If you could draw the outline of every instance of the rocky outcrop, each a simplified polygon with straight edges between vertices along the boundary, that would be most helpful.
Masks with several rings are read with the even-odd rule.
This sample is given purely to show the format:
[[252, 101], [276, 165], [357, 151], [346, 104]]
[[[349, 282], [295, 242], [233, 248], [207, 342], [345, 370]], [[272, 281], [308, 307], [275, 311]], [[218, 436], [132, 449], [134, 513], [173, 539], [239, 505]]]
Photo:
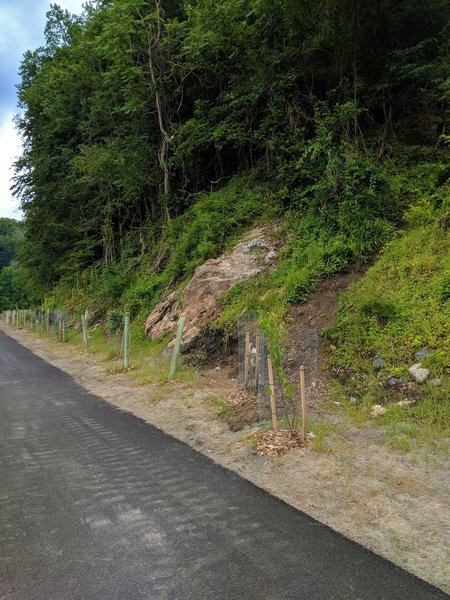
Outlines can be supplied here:
[[145, 327], [147, 335], [152, 339], [157, 339], [170, 332], [175, 332], [178, 319], [183, 316], [185, 321], [182, 349], [186, 349], [193, 344], [200, 333], [219, 314], [221, 306], [220, 301], [226, 292], [236, 285], [273, 268], [276, 262], [276, 255], [277, 243], [273, 238], [273, 228], [267, 227], [253, 229], [234, 248], [231, 252], [216, 259], [210, 259], [198, 268], [185, 289], [180, 293], [176, 292], [171, 294], [155, 308], [148, 318]]

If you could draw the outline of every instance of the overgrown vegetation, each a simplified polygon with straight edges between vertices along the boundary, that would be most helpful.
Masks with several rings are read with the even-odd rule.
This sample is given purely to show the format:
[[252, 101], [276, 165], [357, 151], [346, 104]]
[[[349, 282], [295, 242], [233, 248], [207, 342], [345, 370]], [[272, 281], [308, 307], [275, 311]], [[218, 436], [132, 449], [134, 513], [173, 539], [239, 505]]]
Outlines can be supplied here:
[[[368, 416], [372, 404], [388, 405], [390, 409], [378, 421], [389, 426], [389, 439], [393, 445], [408, 449], [412, 438], [433, 437], [438, 433], [446, 435], [450, 434], [450, 383], [448, 377], [450, 366], [450, 289], [450, 234], [448, 228], [450, 213], [450, 190], [448, 182], [435, 188], [435, 192], [413, 206], [406, 213], [408, 228], [400, 232], [385, 248], [379, 259], [360, 281], [356, 282], [342, 298], [335, 324], [325, 333], [332, 346], [331, 364], [340, 381], [338, 396], [350, 412]], [[408, 368], [418, 362], [430, 370], [430, 377], [423, 384], [411, 383]], [[395, 405], [406, 398], [413, 403], [409, 406]], [[382, 359], [381, 367], [374, 369], [374, 361], [378, 358]], [[425, 357], [415, 358], [416, 351], [423, 351]]]
[[[449, 90], [446, 67], [448, 58], [447, 3], [443, 0], [426, 3], [341, 0], [323, 3], [248, 0], [194, 1], [105, 0], [87, 4], [82, 16], [74, 16], [53, 4], [47, 16], [46, 45], [24, 55], [18, 96], [23, 113], [16, 121], [25, 141], [25, 152], [16, 164], [16, 193], [20, 195], [27, 222], [22, 258], [37, 291], [43, 295], [60, 282], [66, 290], [93, 278], [79, 276], [94, 266], [102, 296], [117, 299], [135, 282], [135, 270], [142, 266], [149, 277], [136, 288], [136, 313], [174, 279], [183, 279], [204, 259], [219, 253], [240, 229], [265, 215], [287, 213], [293, 220], [291, 253], [298, 270], [279, 271], [279, 280], [288, 278], [286, 300], [300, 299], [310, 279], [303, 261], [319, 257], [320, 264], [311, 279], [324, 275], [354, 257], [379, 247], [401, 214], [401, 199], [393, 188], [386, 162], [398, 143], [435, 145], [442, 133]], [[243, 194], [232, 181], [232, 192], [215, 191], [242, 172], [251, 183]], [[315, 243], [307, 256], [298, 236]]]

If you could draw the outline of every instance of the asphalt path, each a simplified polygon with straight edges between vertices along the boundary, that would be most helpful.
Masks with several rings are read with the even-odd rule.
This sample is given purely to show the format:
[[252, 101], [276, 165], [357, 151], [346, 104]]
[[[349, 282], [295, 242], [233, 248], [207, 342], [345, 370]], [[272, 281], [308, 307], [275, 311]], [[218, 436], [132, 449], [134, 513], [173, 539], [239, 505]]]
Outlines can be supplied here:
[[442, 599], [448, 596], [282, 502], [157, 429], [127, 413], [123, 413], [80, 387], [70, 376], [53, 367], [0, 331], [0, 600], [282, 600], [419, 600]]

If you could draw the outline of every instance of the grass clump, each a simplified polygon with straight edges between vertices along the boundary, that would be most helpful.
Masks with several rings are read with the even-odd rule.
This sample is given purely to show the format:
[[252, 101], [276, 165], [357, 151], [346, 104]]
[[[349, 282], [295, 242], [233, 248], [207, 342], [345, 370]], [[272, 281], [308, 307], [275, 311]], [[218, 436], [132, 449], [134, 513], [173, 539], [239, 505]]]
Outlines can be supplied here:
[[322, 421], [313, 423], [309, 426], [313, 435], [310, 444], [311, 449], [317, 453], [324, 454], [331, 454], [333, 450], [332, 449], [328, 442], [329, 436], [333, 428], [333, 424]]

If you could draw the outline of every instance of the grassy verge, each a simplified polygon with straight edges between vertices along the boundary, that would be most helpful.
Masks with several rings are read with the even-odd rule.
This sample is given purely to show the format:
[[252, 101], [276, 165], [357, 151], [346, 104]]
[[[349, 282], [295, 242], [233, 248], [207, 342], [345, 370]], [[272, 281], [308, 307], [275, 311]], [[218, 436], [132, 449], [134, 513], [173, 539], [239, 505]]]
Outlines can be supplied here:
[[[386, 427], [386, 442], [397, 450], [408, 451], [419, 445], [428, 444], [442, 449], [450, 433], [450, 235], [448, 228], [450, 211], [449, 188], [447, 184], [433, 197], [415, 206], [407, 213], [408, 228], [400, 233], [387, 245], [378, 261], [342, 298], [335, 323], [325, 334], [330, 346], [330, 366], [336, 375], [335, 398], [339, 400], [347, 414], [357, 421], [368, 419], [372, 405], [381, 403], [387, 410], [374, 421]], [[408, 370], [412, 365], [418, 362], [431, 373], [423, 384], [415, 382]], [[398, 405], [406, 399], [411, 405]], [[421, 357], [415, 354], [419, 351], [423, 352]]]

